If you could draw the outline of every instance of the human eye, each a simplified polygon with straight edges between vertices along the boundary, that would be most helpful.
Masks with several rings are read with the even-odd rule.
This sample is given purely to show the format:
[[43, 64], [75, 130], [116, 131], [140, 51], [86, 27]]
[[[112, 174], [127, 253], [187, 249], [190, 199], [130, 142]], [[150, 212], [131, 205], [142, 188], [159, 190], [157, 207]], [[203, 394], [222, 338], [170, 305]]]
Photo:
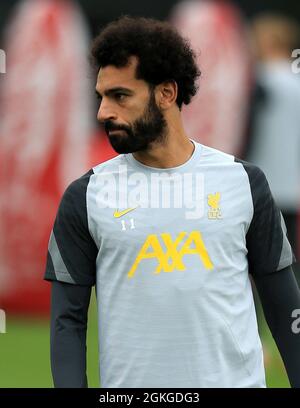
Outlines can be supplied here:
[[125, 93], [118, 92], [114, 94], [115, 99], [120, 102], [124, 101], [127, 96]]

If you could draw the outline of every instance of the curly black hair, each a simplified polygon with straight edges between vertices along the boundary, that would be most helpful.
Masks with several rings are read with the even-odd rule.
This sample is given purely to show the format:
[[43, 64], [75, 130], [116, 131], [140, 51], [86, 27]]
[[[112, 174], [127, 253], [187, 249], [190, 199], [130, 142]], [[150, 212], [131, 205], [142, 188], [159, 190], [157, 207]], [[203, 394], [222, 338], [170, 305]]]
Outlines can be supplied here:
[[168, 80], [173, 80], [177, 83], [178, 89], [177, 104], [180, 110], [183, 103], [187, 105], [198, 90], [197, 79], [201, 74], [195, 60], [195, 54], [187, 40], [183, 38], [171, 24], [162, 21], [140, 17], [131, 17], [126, 15], [121, 17], [105, 26], [98, 36], [94, 39], [91, 50], [90, 60], [97, 69], [110, 65], [118, 67], [122, 67], [126, 66], [131, 56], [135, 56], [139, 59], [136, 71], [136, 78], [145, 80], [152, 87]]

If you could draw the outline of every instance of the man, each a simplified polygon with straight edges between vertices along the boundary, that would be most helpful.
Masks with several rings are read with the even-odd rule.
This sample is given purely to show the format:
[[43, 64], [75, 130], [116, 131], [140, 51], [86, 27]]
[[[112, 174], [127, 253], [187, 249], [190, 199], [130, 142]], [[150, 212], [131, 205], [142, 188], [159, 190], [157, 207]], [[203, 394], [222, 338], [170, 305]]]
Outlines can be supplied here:
[[108, 25], [95, 40], [92, 52], [98, 71], [96, 91], [100, 101], [98, 116], [118, 156], [95, 167], [70, 185], [63, 195], [50, 239], [45, 279], [52, 281], [51, 336], [51, 363], [55, 387], [87, 387], [86, 368], [86, 339], [87, 313], [92, 285], [96, 285], [99, 319], [100, 375], [102, 387], [266, 387], [262, 349], [258, 333], [249, 272], [255, 280], [270, 328], [283, 358], [292, 387], [300, 386], [300, 338], [293, 329], [295, 309], [300, 309], [300, 295], [291, 267], [293, 256], [286, 234], [282, 217], [274, 202], [265, 177], [258, 167], [237, 160], [232, 156], [195, 142], [186, 135], [181, 120], [181, 104], [188, 104], [196, 91], [196, 80], [200, 74], [189, 45], [169, 24], [148, 19], [124, 17]]
[[[300, 104], [300, 83], [299, 76], [292, 72], [292, 51], [297, 48], [300, 35], [300, 28], [298, 23], [291, 18], [271, 13], [262, 13], [255, 17], [252, 24], [253, 51], [256, 58], [256, 89], [253, 107], [252, 127], [246, 159], [261, 168], [266, 175], [274, 198], [283, 215], [289, 234], [289, 240], [294, 251], [297, 251], [297, 220], [300, 202], [300, 133], [299, 126]], [[295, 263], [294, 268], [296, 276], [300, 280], [300, 265]], [[280, 161], [285, 166], [277, 166]]]

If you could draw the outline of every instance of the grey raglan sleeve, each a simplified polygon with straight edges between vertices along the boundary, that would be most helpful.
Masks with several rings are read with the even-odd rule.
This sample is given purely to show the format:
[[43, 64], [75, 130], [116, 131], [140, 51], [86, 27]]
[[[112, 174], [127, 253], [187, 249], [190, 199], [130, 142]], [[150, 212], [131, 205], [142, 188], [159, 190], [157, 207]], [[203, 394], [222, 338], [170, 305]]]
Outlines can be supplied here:
[[90, 234], [88, 226], [87, 203], [86, 196], [88, 184], [93, 171], [91, 170], [78, 179], [71, 183], [64, 193], [60, 203], [49, 241], [46, 268], [44, 279], [51, 281], [55, 280], [68, 283], [91, 286], [95, 285], [96, 273], [96, 259], [98, 251], [95, 243]]
[[242, 164], [248, 176], [252, 199], [253, 207], [253, 215], [246, 237], [246, 243], [248, 254], [249, 272], [254, 276], [260, 276], [278, 271], [294, 263], [295, 258], [288, 239], [285, 223], [282, 215], [275, 202], [265, 175], [259, 167], [244, 161], [236, 160]]

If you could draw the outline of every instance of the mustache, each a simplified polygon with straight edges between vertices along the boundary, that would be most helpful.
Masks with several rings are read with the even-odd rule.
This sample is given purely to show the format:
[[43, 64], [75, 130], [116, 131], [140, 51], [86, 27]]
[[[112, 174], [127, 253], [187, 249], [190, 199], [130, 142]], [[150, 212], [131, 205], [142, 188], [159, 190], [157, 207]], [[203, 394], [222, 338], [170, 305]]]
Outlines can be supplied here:
[[109, 131], [118, 130], [125, 130], [127, 133], [129, 129], [127, 126], [123, 125], [119, 125], [109, 120], [104, 123], [105, 132], [106, 130], [107, 134]]

